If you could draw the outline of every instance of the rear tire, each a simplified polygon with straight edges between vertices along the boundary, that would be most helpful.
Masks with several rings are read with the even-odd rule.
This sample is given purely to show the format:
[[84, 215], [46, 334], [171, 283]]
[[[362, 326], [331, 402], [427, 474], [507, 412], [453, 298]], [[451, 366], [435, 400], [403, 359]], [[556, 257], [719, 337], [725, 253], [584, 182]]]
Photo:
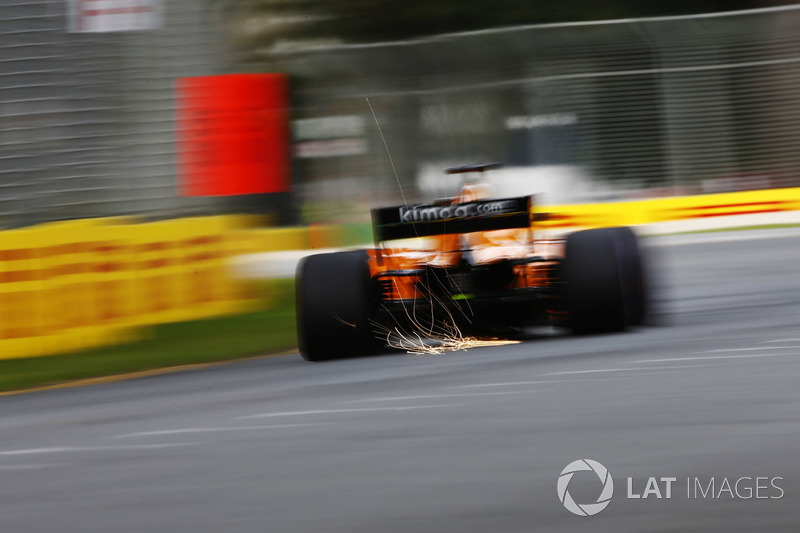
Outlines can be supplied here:
[[627, 227], [612, 228], [621, 242], [622, 252], [621, 257], [622, 261], [621, 265], [623, 285], [623, 297], [625, 301], [627, 326], [637, 326], [642, 323], [647, 313], [647, 278], [643, 255], [639, 246], [638, 239], [632, 229]]
[[570, 317], [570, 327], [576, 333], [581, 334], [623, 331], [627, 326], [641, 324], [645, 310], [645, 293], [641, 257], [636, 237], [630, 228], [600, 228], [577, 232], [568, 236], [563, 270], [564, 275], [566, 304]]
[[315, 362], [364, 355], [374, 352], [378, 345], [372, 330], [371, 319], [374, 313], [375, 301], [366, 250], [313, 255], [305, 258], [298, 265], [296, 279], [296, 301], [298, 344], [300, 353], [306, 360]]

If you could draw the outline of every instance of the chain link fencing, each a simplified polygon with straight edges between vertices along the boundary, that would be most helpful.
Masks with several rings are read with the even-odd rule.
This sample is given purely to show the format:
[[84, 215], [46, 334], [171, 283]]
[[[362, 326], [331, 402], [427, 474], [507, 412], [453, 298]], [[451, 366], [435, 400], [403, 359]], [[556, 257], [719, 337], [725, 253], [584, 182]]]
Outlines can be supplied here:
[[203, 213], [211, 207], [208, 201], [178, 197], [175, 166], [174, 77], [222, 73], [226, 65], [221, 13], [207, 2], [172, 0], [163, 3], [159, 28], [146, 31], [76, 32], [70, 20], [71, 0], [10, 0], [0, 3], [0, 207], [0, 226], [21, 226], [44, 221], [132, 214], [143, 214], [161, 217]]
[[[159, 28], [146, 31], [83, 33], [70, 31], [69, 0], [11, 0], [0, 5], [0, 226], [11, 227], [52, 220], [133, 214], [159, 218], [223, 212], [238, 208], [260, 210], [276, 203], [297, 205], [300, 221], [350, 221], [366, 215], [366, 206], [452, 195], [459, 183], [441, 173], [449, 165], [502, 160], [507, 166], [494, 177], [501, 193], [544, 192], [546, 201], [593, 201], [800, 185], [800, 154], [795, 146], [800, 130], [800, 5], [711, 15], [527, 26], [445, 35], [394, 43], [324, 47], [295, 52], [266, 51], [243, 56], [234, 51], [221, 1], [163, 0]], [[176, 174], [175, 78], [242, 71], [286, 71], [292, 77], [293, 197], [223, 200], [180, 197]]]
[[[459, 183], [441, 174], [448, 165], [502, 160], [509, 167], [492, 178], [502, 193], [544, 192], [546, 201], [590, 201], [780, 187], [800, 185], [800, 153], [795, 146], [800, 133], [800, 5], [708, 15], [529, 26], [444, 35], [396, 43], [328, 47], [273, 56], [271, 67], [295, 74], [295, 160], [299, 185], [306, 199], [324, 204], [339, 199], [340, 208], [358, 197], [398, 203], [400, 186], [408, 200], [454, 194]], [[339, 134], [328, 126], [357, 119], [359, 129], [341, 127]], [[384, 134], [391, 158], [387, 154], [377, 125]]]

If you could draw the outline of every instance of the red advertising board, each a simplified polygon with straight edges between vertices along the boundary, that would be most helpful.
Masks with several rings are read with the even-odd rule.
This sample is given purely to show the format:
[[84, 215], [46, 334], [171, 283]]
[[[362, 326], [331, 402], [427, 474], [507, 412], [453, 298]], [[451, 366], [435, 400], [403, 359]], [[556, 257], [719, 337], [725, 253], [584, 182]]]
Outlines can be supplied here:
[[179, 168], [182, 195], [190, 196], [219, 196], [282, 192], [289, 191], [288, 104], [287, 77], [283, 74], [235, 74], [217, 76], [182, 78], [177, 84], [178, 118]]

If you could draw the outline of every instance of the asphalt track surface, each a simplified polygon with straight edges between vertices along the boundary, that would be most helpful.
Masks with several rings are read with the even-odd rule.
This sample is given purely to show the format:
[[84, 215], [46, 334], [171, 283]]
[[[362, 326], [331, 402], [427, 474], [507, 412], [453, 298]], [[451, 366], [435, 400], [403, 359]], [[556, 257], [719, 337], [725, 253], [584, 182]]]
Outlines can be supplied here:
[[[206, 369], [103, 385], [0, 398], [0, 532], [422, 532], [591, 531], [595, 532], [750, 531], [798, 531], [800, 521], [800, 236], [772, 231], [650, 239], [658, 244], [650, 258], [661, 264], [658, 325], [626, 334], [578, 338], [544, 332], [521, 344], [429, 356], [395, 355], [322, 364], [308, 364], [296, 356], [252, 360]], [[575, 517], [559, 503], [556, 481], [565, 465], [584, 457], [604, 463], [615, 480], [615, 496], [607, 508], [594, 517]], [[761, 491], [768, 499], [687, 498], [686, 478], [732, 482], [743, 476], [775, 478], [782, 490]], [[633, 478], [632, 492], [641, 494], [649, 477], [677, 477], [670, 499], [627, 499], [626, 477]], [[578, 503], [592, 503], [600, 492], [600, 481], [588, 471], [575, 476], [569, 490]]]

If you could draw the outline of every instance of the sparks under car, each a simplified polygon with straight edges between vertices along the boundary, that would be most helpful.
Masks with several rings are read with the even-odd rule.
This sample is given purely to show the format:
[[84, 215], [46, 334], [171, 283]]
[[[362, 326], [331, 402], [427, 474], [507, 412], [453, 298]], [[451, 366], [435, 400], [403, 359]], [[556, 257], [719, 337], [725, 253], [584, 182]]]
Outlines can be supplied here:
[[[563, 238], [537, 238], [537, 221], [546, 218], [546, 213], [537, 213], [531, 196], [489, 199], [485, 184], [464, 184], [460, 196], [430, 203], [372, 209], [372, 215], [376, 248], [306, 256], [298, 266], [296, 280], [298, 342], [301, 355], [312, 362], [376, 353], [396, 336], [435, 340], [445, 337], [495, 338], [513, 334], [531, 325], [548, 323], [580, 333], [616, 332], [641, 323], [645, 315], [646, 291], [641, 253], [636, 235], [629, 227], [596, 228], [574, 232]], [[449, 168], [448, 173], [483, 172], [496, 164]]]

